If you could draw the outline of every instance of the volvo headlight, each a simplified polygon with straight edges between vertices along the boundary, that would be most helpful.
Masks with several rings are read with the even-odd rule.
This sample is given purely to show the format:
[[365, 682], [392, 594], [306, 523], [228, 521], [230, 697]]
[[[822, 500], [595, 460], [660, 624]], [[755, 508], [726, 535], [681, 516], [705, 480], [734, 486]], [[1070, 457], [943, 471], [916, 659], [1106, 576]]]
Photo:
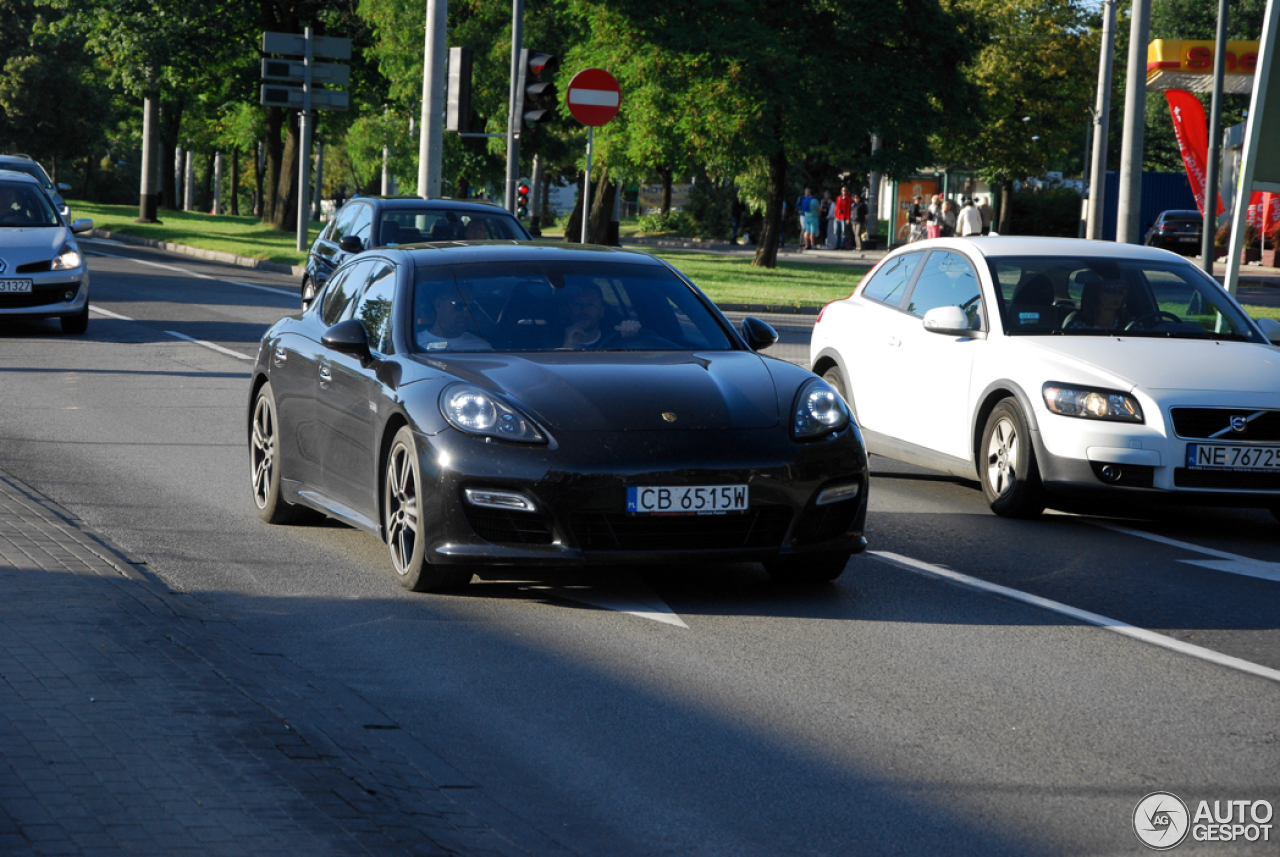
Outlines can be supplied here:
[[447, 387], [441, 394], [440, 407], [445, 419], [455, 428], [467, 434], [528, 443], [546, 443], [546, 438], [529, 417], [482, 389], [467, 384], [457, 384]]
[[1091, 419], [1137, 423], [1144, 423], [1141, 407], [1135, 397], [1119, 391], [1074, 387], [1050, 382], [1043, 385], [1042, 392], [1046, 406], [1054, 414]]
[[67, 243], [61, 248], [51, 264], [51, 270], [69, 270], [78, 268], [83, 264], [82, 256], [74, 245]]
[[812, 378], [801, 387], [792, 409], [792, 437], [800, 441], [825, 436], [841, 430], [849, 424], [850, 416], [844, 401], [828, 383], [819, 378]]

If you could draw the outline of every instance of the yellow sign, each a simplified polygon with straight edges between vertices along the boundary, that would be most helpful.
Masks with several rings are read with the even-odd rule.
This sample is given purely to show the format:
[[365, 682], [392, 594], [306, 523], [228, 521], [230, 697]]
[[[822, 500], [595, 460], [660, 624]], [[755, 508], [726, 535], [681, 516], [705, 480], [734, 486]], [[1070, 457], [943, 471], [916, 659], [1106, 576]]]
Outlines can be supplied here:
[[[1209, 40], [1156, 39], [1148, 46], [1147, 91], [1161, 91], [1169, 89], [1183, 89], [1193, 92], [1211, 92], [1216, 42]], [[1224, 91], [1230, 94], [1249, 94], [1253, 87], [1253, 79], [1258, 61], [1259, 41], [1228, 41], [1225, 63]]]

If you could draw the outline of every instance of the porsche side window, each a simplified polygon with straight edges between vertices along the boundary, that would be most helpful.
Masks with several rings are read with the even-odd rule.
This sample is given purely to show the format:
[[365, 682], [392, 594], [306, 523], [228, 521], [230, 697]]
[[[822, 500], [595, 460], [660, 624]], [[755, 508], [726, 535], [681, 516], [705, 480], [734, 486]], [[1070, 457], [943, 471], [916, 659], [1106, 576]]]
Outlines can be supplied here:
[[353, 317], [359, 319], [366, 331], [370, 349], [379, 354], [386, 355], [392, 353], [391, 318], [392, 302], [396, 285], [395, 268], [388, 264], [379, 262], [373, 273], [371, 281], [356, 307]]
[[361, 204], [356, 206], [357, 212], [354, 220], [347, 234], [353, 235], [361, 240], [366, 248], [370, 245], [370, 235], [372, 224], [372, 214], [369, 206]]
[[364, 264], [358, 263], [341, 269], [331, 278], [327, 284], [321, 308], [321, 319], [326, 326], [331, 326], [341, 320], [361, 281], [354, 275], [358, 270], [364, 268]]
[[359, 210], [365, 206], [348, 204], [339, 210], [329, 236], [330, 240], [336, 242], [351, 232], [351, 226]]
[[944, 306], [957, 306], [969, 311], [975, 307], [980, 297], [979, 283], [972, 265], [961, 255], [951, 252], [933, 251], [919, 276], [912, 291], [907, 308], [908, 313], [921, 317], [931, 309]]
[[909, 282], [924, 253], [909, 253], [886, 262], [876, 273], [870, 282], [863, 287], [862, 296], [869, 299], [896, 307], [900, 305], [905, 289]]

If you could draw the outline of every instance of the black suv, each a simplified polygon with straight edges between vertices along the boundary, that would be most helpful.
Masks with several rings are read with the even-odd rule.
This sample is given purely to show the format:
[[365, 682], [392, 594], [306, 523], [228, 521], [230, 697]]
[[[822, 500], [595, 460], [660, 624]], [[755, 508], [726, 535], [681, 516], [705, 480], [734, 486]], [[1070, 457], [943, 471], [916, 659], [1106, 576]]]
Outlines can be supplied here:
[[504, 209], [490, 203], [414, 197], [358, 197], [347, 202], [321, 232], [310, 249], [301, 286], [302, 303], [305, 309], [323, 287], [331, 272], [350, 256], [375, 247], [390, 247], [431, 242], [494, 240], [532, 241], [530, 235], [514, 216]]
[[1200, 255], [1203, 218], [1198, 210], [1167, 210], [1160, 213], [1146, 234], [1144, 244], [1150, 246], [1168, 250], [1184, 255]]

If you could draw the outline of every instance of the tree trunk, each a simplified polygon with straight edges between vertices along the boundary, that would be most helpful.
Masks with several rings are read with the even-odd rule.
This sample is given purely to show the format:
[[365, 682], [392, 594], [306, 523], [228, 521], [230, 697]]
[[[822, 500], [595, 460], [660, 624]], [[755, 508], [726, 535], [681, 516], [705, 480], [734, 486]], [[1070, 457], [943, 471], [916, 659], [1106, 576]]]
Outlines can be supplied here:
[[273, 226], [279, 230], [288, 232], [297, 230], [297, 162], [300, 143], [295, 122], [290, 119], [280, 162], [278, 179], [275, 189], [275, 200], [276, 204], [272, 219]]
[[239, 149], [233, 148], [231, 152], [229, 208], [231, 216], [239, 216], [239, 211], [238, 199], [239, 197]]
[[659, 174], [662, 180], [662, 197], [660, 213], [664, 216], [669, 214], [671, 209], [672, 195], [672, 170], [668, 167], [664, 167], [659, 170]]
[[215, 167], [216, 154], [209, 154], [207, 157], [207, 164], [202, 184], [202, 205], [195, 210], [210, 212], [214, 209], [213, 196], [213, 183]]
[[264, 223], [275, 223], [278, 204], [277, 196], [282, 168], [282, 160], [284, 152], [282, 133], [286, 118], [285, 110], [277, 107], [269, 107], [266, 112], [264, 145], [265, 153], [265, 175], [262, 188], [262, 210], [260, 215]]
[[575, 206], [566, 225], [564, 233], [564, 241], [571, 243], [581, 243], [582, 237], [582, 217], [584, 172], [579, 172], [577, 179], [578, 192], [576, 196]]
[[783, 204], [786, 191], [786, 176], [787, 160], [785, 148], [779, 142], [778, 149], [769, 159], [769, 173], [767, 185], [767, 199], [763, 224], [755, 255], [752, 262], [753, 267], [776, 268], [778, 251], [781, 236]]
[[1001, 234], [1011, 234], [1011, 226], [1013, 183], [1012, 179], [1001, 182], [999, 208], [997, 215], [998, 226], [995, 230]]
[[608, 180], [608, 167], [601, 169], [597, 183], [593, 193], [592, 206], [588, 228], [588, 243], [598, 245], [611, 245], [610, 225], [617, 185]]
[[470, 198], [470, 186], [469, 179], [465, 176], [459, 176], [456, 181], [455, 186], [455, 199], [465, 200]]
[[162, 201], [165, 207], [174, 210], [180, 210], [180, 192], [176, 182], [174, 166], [175, 151], [178, 143], [183, 107], [180, 101], [162, 101], [160, 105], [159, 137], [160, 141], [160, 166]]

